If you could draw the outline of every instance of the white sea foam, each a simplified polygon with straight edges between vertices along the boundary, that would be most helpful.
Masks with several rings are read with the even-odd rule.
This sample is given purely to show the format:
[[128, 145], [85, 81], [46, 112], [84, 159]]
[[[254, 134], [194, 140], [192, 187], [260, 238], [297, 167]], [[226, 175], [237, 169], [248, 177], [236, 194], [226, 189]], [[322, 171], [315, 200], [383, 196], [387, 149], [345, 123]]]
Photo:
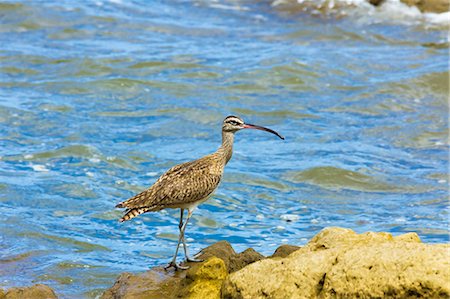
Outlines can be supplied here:
[[92, 157], [94, 158], [90, 158], [89, 161], [93, 163], [99, 163], [102, 161], [97, 157]]
[[154, 177], [158, 175], [158, 172], [148, 172], [144, 175], [151, 177]]
[[44, 165], [37, 164], [35, 165], [31, 165], [31, 166], [34, 171], [41, 172], [47, 172], [50, 170]]
[[417, 25], [422, 24], [431, 27], [450, 27], [450, 12], [440, 13], [423, 13], [415, 6], [409, 6], [398, 0], [386, 0], [377, 6], [372, 5], [366, 0], [319, 0], [315, 1], [309, 0], [274, 0], [271, 5], [275, 7], [285, 5], [294, 6], [298, 5], [303, 11], [315, 14], [335, 15], [352, 17], [361, 22], [366, 23], [378, 23], [383, 22], [396, 24], [413, 25]]

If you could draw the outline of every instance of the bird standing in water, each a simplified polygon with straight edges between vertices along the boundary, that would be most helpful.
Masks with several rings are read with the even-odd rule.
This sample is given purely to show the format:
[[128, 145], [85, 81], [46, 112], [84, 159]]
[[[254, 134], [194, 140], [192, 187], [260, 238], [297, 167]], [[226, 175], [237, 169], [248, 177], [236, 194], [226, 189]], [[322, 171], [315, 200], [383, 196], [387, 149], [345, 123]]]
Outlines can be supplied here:
[[[157, 211], [168, 208], [180, 208], [179, 237], [175, 253], [171, 261], [166, 268], [174, 267], [176, 270], [180, 269], [184, 270], [189, 267], [177, 265], [176, 260], [180, 244], [182, 242], [187, 263], [188, 262], [198, 262], [202, 261], [189, 257], [185, 239], [185, 230], [189, 220], [193, 212], [197, 206], [209, 198], [219, 185], [225, 166], [232, 157], [232, 150], [234, 139], [234, 134], [241, 129], [256, 129], [269, 132], [284, 140], [282, 136], [273, 130], [259, 126], [245, 123], [240, 117], [234, 116], [229, 116], [224, 119], [222, 126], [222, 144], [216, 152], [205, 156], [199, 159], [174, 166], [165, 173], [148, 189], [116, 205], [116, 208], [126, 208], [125, 215], [118, 221], [123, 222], [129, 220], [143, 213]], [[184, 210], [188, 209], [187, 218], [183, 223]]]

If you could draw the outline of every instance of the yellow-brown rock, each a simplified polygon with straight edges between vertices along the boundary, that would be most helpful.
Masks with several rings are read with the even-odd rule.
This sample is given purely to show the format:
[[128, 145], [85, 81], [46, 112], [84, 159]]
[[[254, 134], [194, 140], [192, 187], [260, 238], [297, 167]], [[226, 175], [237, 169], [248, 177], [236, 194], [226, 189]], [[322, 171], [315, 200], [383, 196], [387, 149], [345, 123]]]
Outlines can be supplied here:
[[205, 261], [200, 263], [188, 263], [190, 269], [186, 271], [173, 271], [173, 269], [167, 271], [162, 267], [157, 267], [153, 268], [149, 271], [136, 275], [128, 273], [121, 274], [112, 287], [106, 290], [101, 297], [103, 299], [120, 299], [183, 298], [220, 298], [221, 285], [230, 272], [240, 269], [251, 263], [264, 258], [263, 256], [252, 249], [248, 249], [240, 253], [236, 253], [229, 243], [225, 241], [220, 241], [202, 250], [199, 254], [199, 258]]
[[423, 245], [415, 232], [396, 237], [388, 233], [371, 233], [357, 234], [351, 230], [340, 228], [328, 228], [320, 232], [305, 246], [284, 258], [265, 259], [254, 263], [232, 274], [226, 279], [222, 288], [222, 298], [412, 298], [420, 297], [433, 298], [450, 298], [450, 244]]
[[29, 287], [23, 287], [11, 288], [5, 292], [0, 289], [0, 299], [21, 299], [25, 298], [40, 299], [56, 299], [57, 297], [54, 291], [49, 287], [45, 285], [41, 284], [37, 284]]
[[111, 288], [107, 290], [102, 294], [101, 299], [116, 299], [120, 298], [123, 299], [147, 299], [172, 298], [176, 298], [181, 288], [181, 284], [187, 273], [184, 271], [171, 272], [165, 271], [163, 267], [156, 267], [149, 271], [136, 275], [129, 273], [122, 273]]
[[280, 246], [279, 246], [272, 255], [271, 258], [278, 257], [285, 257], [289, 255], [293, 252], [299, 249], [301, 247], [292, 245], [285, 244]]
[[227, 269], [223, 260], [213, 256], [199, 266], [201, 267], [196, 267], [188, 271], [186, 278], [188, 285], [185, 289], [184, 294], [181, 292], [183, 298], [197, 299], [212, 298], [210, 299], [220, 298], [221, 287], [224, 280], [228, 275]]
[[448, 12], [450, 9], [450, 5], [448, 0], [399, 0], [402, 2], [410, 6], [414, 6], [418, 7], [419, 10], [423, 12], [428, 12], [439, 13]]

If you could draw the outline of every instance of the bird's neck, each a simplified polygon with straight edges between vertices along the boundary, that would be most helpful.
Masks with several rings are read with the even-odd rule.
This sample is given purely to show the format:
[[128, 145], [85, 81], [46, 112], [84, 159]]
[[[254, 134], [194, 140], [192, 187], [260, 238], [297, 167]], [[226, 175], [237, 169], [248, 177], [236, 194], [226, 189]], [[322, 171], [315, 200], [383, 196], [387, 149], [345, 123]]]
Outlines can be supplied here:
[[231, 159], [234, 139], [234, 134], [235, 133], [222, 131], [222, 144], [218, 150], [217, 151], [218, 154], [223, 157], [224, 165]]

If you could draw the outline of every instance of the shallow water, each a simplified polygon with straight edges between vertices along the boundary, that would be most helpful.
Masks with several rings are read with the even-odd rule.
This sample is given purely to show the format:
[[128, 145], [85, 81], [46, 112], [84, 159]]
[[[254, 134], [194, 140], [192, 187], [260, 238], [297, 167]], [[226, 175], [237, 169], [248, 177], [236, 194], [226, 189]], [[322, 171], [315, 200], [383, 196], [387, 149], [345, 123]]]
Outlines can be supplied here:
[[116, 222], [122, 214], [114, 205], [149, 186], [170, 166], [213, 152], [219, 146], [221, 121], [229, 114], [239, 115], [249, 122], [274, 128], [287, 138], [285, 142], [260, 131], [237, 132], [234, 153], [216, 195], [197, 209], [187, 230], [191, 253], [220, 240], [228, 240], [238, 252], [250, 247], [269, 255], [282, 243], [301, 245], [327, 225], [347, 227], [358, 231], [387, 231], [395, 234], [416, 231], [424, 242], [448, 242], [448, 148], [448, 45], [445, 27], [431, 26], [420, 18], [409, 22], [372, 18], [345, 18], [305, 13], [268, 2], [206, 2], [117, 1], [59, 1], [11, 2], [0, 4], [0, 145], [0, 288], [37, 283], [50, 284], [61, 297], [94, 297], [110, 286], [120, 272], [140, 272], [169, 260], [176, 244], [178, 210], [146, 214], [123, 224]]

